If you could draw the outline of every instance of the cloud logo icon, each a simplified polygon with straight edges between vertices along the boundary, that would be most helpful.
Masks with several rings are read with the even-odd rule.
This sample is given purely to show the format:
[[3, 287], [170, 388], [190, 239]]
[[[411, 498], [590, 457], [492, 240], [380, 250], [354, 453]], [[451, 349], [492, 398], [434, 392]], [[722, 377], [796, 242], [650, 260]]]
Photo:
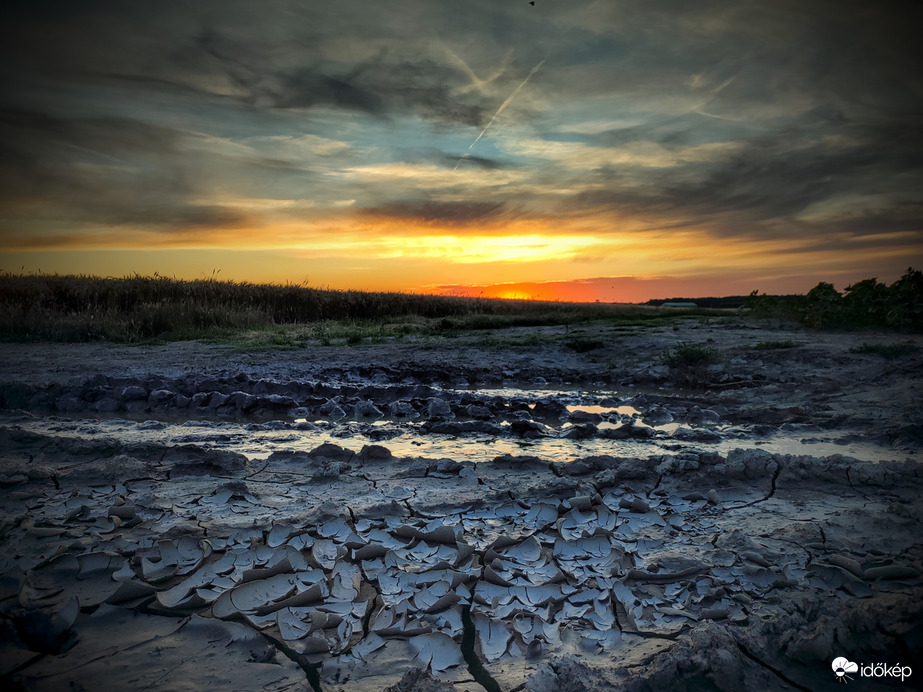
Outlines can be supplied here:
[[839, 682], [846, 682], [847, 679], [852, 679], [846, 674], [858, 672], [859, 668], [858, 664], [851, 662], [844, 657], [837, 657], [832, 663], [832, 668]]

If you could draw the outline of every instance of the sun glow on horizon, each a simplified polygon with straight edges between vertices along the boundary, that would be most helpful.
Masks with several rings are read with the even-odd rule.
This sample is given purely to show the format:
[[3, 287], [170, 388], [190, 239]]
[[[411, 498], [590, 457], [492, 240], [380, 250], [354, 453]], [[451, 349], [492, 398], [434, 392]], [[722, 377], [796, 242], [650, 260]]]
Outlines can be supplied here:
[[[190, 279], [206, 277], [219, 268], [223, 278], [258, 283], [301, 283], [345, 290], [428, 292], [520, 300], [642, 302], [653, 297], [735, 294], [776, 286], [779, 292], [797, 292], [840, 276], [864, 278], [866, 260], [871, 257], [904, 268], [908, 259], [905, 247], [898, 243], [867, 248], [860, 257], [844, 242], [841, 251], [810, 237], [795, 235], [721, 237], [703, 227], [640, 227], [640, 221], [603, 215], [444, 220], [342, 211], [298, 219], [278, 219], [272, 213], [247, 215], [241, 225], [207, 229], [195, 228], [158, 232], [140, 228], [117, 232], [110, 228], [80, 229], [68, 235], [42, 235], [14, 238], [0, 254], [0, 268], [110, 276], [153, 273]], [[653, 277], [669, 277], [665, 283], [649, 283]], [[619, 277], [611, 285], [597, 277]], [[636, 277], [633, 283], [621, 282], [627, 276]]]
[[495, 292], [486, 292], [485, 297], [507, 300], [535, 300], [534, 296], [528, 292], [515, 290], [502, 290], [502, 289]]

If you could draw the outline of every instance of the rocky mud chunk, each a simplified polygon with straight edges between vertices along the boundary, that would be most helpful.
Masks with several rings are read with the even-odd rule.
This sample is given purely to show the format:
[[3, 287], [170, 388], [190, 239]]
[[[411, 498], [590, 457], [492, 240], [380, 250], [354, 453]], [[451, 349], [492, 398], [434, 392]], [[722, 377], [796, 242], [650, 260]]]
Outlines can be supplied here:
[[539, 423], [529, 420], [514, 420], [509, 427], [510, 433], [515, 436], [527, 439], [536, 439], [545, 436], [545, 428]]
[[376, 420], [384, 416], [383, 412], [372, 402], [367, 400], [356, 402], [354, 409], [356, 417], [358, 418], [370, 420]]
[[534, 404], [532, 411], [534, 418], [555, 421], [559, 421], [566, 417], [568, 413], [566, 406], [562, 403], [553, 399], [541, 399]]
[[394, 401], [388, 408], [389, 415], [394, 418], [401, 419], [414, 419], [419, 417], [419, 414], [411, 403], [407, 401]]
[[429, 419], [450, 419], [456, 417], [451, 407], [443, 398], [432, 397], [426, 400], [426, 414]]

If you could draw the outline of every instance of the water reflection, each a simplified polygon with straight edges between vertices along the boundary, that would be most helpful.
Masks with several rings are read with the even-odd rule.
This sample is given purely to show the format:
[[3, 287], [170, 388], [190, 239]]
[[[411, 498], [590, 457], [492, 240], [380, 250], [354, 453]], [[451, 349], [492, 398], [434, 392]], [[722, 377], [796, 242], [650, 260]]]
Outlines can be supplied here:
[[[678, 430], [692, 430], [689, 426], [675, 422], [652, 427], [655, 437], [648, 439], [570, 439], [563, 436], [574, 426], [570, 423], [550, 429], [551, 435], [531, 440], [474, 433], [455, 435], [428, 433], [417, 423], [383, 419], [368, 423], [317, 420], [275, 421], [260, 425], [235, 422], [188, 421], [180, 424], [158, 421], [139, 422], [122, 419], [7, 418], [0, 421], [4, 425], [14, 425], [30, 432], [82, 438], [114, 438], [123, 443], [194, 444], [238, 452], [254, 459], [264, 458], [276, 451], [309, 451], [324, 443], [334, 443], [358, 452], [365, 444], [385, 445], [395, 457], [447, 458], [483, 462], [503, 454], [532, 455], [551, 461], [564, 462], [595, 455], [642, 457], [674, 453], [688, 449], [715, 452], [725, 455], [734, 448], [759, 448], [772, 453], [817, 456], [844, 455], [871, 462], [905, 458], [906, 454], [892, 448], [845, 439], [847, 434], [805, 439], [803, 433], [783, 431], [757, 439], [745, 429], [722, 425], [712, 428], [718, 434], [715, 442], [686, 441], [673, 437]], [[596, 425], [601, 431], [619, 429], [625, 423], [605, 421]], [[627, 411], [607, 410], [624, 415], [634, 415]], [[636, 420], [634, 426], [649, 427]]]

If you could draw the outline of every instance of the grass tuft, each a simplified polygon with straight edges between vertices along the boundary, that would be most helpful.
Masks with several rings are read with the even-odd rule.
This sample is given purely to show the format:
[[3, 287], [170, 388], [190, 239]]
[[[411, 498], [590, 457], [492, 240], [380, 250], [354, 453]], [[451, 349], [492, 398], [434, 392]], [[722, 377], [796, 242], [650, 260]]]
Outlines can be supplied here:
[[716, 348], [692, 344], [681, 343], [665, 353], [662, 359], [664, 364], [668, 365], [670, 368], [679, 370], [703, 367], [718, 361], [719, 353]]

